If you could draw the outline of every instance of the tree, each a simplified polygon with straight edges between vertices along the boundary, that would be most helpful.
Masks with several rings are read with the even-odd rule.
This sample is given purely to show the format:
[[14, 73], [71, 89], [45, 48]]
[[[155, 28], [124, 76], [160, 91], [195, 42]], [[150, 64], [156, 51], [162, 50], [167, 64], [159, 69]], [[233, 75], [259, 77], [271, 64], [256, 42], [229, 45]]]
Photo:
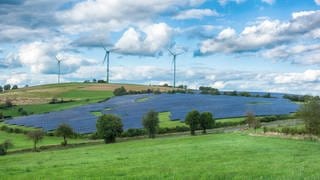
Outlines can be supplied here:
[[116, 141], [116, 137], [120, 135], [123, 131], [123, 125], [120, 118], [117, 116], [109, 114], [105, 115], [104, 115], [98, 118], [96, 126], [97, 130], [97, 133], [99, 137], [104, 139], [105, 143], [112, 143]]
[[1, 85], [0, 87], [0, 93], [4, 92], [3, 91], [3, 87]]
[[6, 155], [8, 149], [12, 147], [13, 147], [13, 145], [11, 141], [10, 140], [6, 140], [1, 144], [0, 145], [0, 155]]
[[144, 127], [147, 131], [149, 136], [149, 138], [155, 138], [155, 134], [156, 134], [159, 127], [159, 120], [158, 113], [152, 110], [148, 112], [143, 118], [142, 122]]
[[256, 129], [261, 127], [260, 120], [256, 118], [254, 114], [252, 112], [248, 112], [247, 114], [246, 121], [249, 127], [249, 128], [253, 128], [255, 131], [256, 133]]
[[12, 100], [8, 98], [5, 100], [5, 107], [9, 108], [13, 106]]
[[12, 90], [17, 89], [18, 89], [18, 85], [13, 85], [12, 88]]
[[5, 91], [10, 90], [11, 89], [11, 85], [10, 84], [6, 84], [6, 86], [5, 84], [3, 88], [4, 90]]
[[200, 123], [199, 121], [200, 126], [203, 131], [202, 133], [204, 134], [206, 133], [206, 129], [211, 128], [214, 123], [214, 121], [212, 113], [208, 112], [203, 112], [202, 114], [201, 112], [200, 119]]
[[300, 108], [297, 113], [298, 117], [300, 117], [304, 121], [306, 129], [307, 132], [314, 135], [320, 135], [320, 100], [313, 98], [312, 99], [303, 104]]
[[115, 96], [120, 96], [128, 94], [127, 93], [126, 89], [122, 86], [120, 88], [116, 88], [113, 92]]
[[66, 146], [67, 144], [67, 140], [66, 138], [72, 137], [74, 134], [73, 129], [67, 124], [61, 124], [56, 130], [56, 132], [55, 132], [57, 136], [62, 137], [63, 137], [63, 141], [64, 140], [62, 143], [63, 146]]
[[195, 131], [198, 127], [200, 119], [200, 113], [198, 111], [194, 110], [192, 111], [190, 111], [187, 115], [185, 119], [185, 122], [188, 126], [189, 124], [190, 130], [191, 135], [195, 135]]
[[33, 141], [34, 145], [34, 151], [37, 151], [37, 146], [36, 146], [38, 142], [39, 142], [43, 139], [44, 135], [44, 132], [41, 130], [34, 130], [36, 131], [31, 131], [27, 133], [27, 137], [31, 140]]

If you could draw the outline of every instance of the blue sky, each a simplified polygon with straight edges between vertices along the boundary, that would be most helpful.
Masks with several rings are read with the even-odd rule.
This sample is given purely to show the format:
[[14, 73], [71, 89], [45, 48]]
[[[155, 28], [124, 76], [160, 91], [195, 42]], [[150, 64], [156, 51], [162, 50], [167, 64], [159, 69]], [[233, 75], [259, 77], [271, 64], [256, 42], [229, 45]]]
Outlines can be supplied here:
[[120, 0], [62, 0], [58, 1], [32, 0], [0, 0], [0, 84], [36, 85], [57, 82], [57, 64], [55, 58], [56, 54], [62, 58], [62, 82], [81, 81], [94, 79], [105, 79], [106, 65], [102, 64], [104, 51], [101, 45], [117, 49], [111, 56], [111, 82], [116, 83], [163, 84], [172, 84], [173, 74], [172, 58], [167, 51], [168, 47], [176, 51], [186, 51], [177, 58], [177, 84], [183, 84], [193, 88], [201, 86], [210, 86], [224, 90], [282, 92], [304, 94], [320, 94], [320, 43], [320, 0], [138, 0], [134, 1]]

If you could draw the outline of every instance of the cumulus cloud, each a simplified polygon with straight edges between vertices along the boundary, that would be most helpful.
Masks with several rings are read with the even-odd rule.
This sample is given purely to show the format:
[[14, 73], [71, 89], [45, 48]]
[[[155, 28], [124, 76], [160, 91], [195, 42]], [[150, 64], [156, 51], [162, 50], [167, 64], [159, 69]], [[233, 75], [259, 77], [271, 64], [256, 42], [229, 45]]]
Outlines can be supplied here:
[[[32, 73], [55, 74], [57, 73], [57, 62], [55, 58], [58, 53], [65, 49], [65, 42], [61, 41], [51, 42], [50, 43], [37, 41], [31, 43], [22, 45], [19, 50], [18, 54], [20, 62], [23, 66], [27, 66], [31, 71]], [[73, 72], [80, 68], [80, 66], [89, 65], [93, 63], [92, 61], [83, 58], [76, 55], [65, 53], [62, 57], [61, 73], [64, 74], [72, 73]]]
[[0, 58], [0, 68], [11, 68], [9, 69], [17, 68], [21, 67], [21, 65], [19, 61], [19, 57], [16, 55], [18, 54], [12, 53], [11, 52], [7, 54], [4, 58]]
[[210, 16], [216, 16], [220, 15], [214, 10], [208, 9], [192, 9], [188, 10], [182, 11], [180, 13], [173, 17], [173, 18], [178, 20], [193, 19], [202, 19], [203, 17]]
[[301, 73], [286, 73], [275, 76], [274, 81], [275, 79], [275, 83], [280, 84], [285, 84], [302, 83], [306, 83], [315, 82], [313, 83], [319, 82], [320, 78], [320, 70], [307, 70]]
[[134, 28], [130, 28], [126, 31], [124, 33], [120, 39], [116, 42], [115, 47], [119, 53], [136, 55], [154, 56], [158, 54], [164, 47], [168, 45], [171, 39], [172, 32], [173, 30], [167, 24], [163, 23], [158, 23], [160, 24], [155, 24], [149, 25], [145, 27], [140, 30], [138, 30]]
[[73, 46], [80, 47], [97, 47], [108, 46], [112, 46], [111, 40], [109, 40], [108, 36], [104, 33], [97, 33], [95, 34], [89, 34], [81, 35], [71, 43]]
[[58, 20], [64, 24], [63, 30], [70, 33], [80, 31], [101, 31], [105, 30], [114, 31], [118, 31], [123, 29], [129, 26], [140, 24], [141, 25], [152, 22], [152, 18], [160, 14], [168, 12], [173, 12], [177, 10], [182, 7], [190, 7], [197, 6], [203, 3], [203, 0], [156, 0], [152, 1], [146, 0], [129, 1], [125, 0], [112, 0], [108, 1], [102, 0], [95, 1], [84, 1], [76, 4], [73, 8], [57, 13], [56, 18], [57, 16]]
[[319, 60], [320, 54], [320, 45], [318, 44], [300, 44], [296, 45], [283, 45], [279, 46], [266, 50], [261, 53], [263, 57], [276, 60], [280, 59], [284, 60], [288, 60], [294, 63], [299, 64], [311, 65], [316, 64], [320, 64], [320, 58]]
[[221, 52], [226, 53], [249, 52], [258, 51], [262, 49], [268, 49], [285, 43], [289, 43], [294, 41], [298, 39], [313, 38], [318, 33], [313, 33], [320, 29], [320, 11], [311, 11], [307, 12], [298, 12], [292, 14], [292, 19], [288, 22], [282, 22], [279, 20], [273, 20], [265, 19], [261, 21], [258, 21], [253, 25], [245, 27], [239, 34], [236, 34], [235, 30], [228, 28], [221, 31], [216, 37], [202, 41], [198, 50], [197, 53], [204, 55], [214, 53], [219, 53]]

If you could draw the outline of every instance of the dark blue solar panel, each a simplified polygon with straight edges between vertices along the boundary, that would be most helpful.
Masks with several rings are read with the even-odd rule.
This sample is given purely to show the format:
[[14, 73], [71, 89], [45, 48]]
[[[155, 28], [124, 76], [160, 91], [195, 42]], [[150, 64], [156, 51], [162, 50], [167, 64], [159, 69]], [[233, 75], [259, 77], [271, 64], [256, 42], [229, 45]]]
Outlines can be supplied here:
[[[267, 115], [288, 114], [297, 110], [298, 105], [290, 102], [289, 100], [281, 98], [281, 96], [277, 96], [277, 98], [260, 98], [250, 97], [228, 96], [217, 96], [197, 94], [162, 94], [158, 95], [148, 94], [142, 95], [131, 95], [115, 97], [106, 102], [87, 105], [67, 110], [56, 112], [52, 112], [44, 114], [27, 116], [15, 118], [11, 120], [7, 120], [6, 123], [10, 124], [14, 124], [27, 126], [40, 127], [47, 131], [56, 129], [61, 123], [68, 123], [78, 133], [90, 133], [96, 131], [96, 123], [97, 117], [91, 114], [91, 111], [100, 111], [106, 114], [115, 114], [121, 117], [124, 125], [124, 129], [133, 128], [142, 128], [141, 122], [142, 116], [150, 110], [154, 110], [158, 112], [171, 111], [171, 119], [178, 119], [183, 120], [188, 112], [194, 109], [201, 111], [201, 112], [206, 111], [213, 113], [215, 118], [223, 118], [243, 116], [249, 111], [253, 112], [257, 115]], [[137, 102], [137, 99], [146, 97], [150, 98], [143, 102]]]

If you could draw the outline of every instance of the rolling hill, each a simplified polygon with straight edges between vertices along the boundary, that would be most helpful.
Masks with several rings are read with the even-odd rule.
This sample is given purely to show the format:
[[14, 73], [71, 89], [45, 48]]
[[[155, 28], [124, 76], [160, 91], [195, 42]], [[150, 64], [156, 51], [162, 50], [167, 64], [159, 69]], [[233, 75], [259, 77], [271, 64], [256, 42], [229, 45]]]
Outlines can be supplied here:
[[[112, 84], [90, 83], [64, 83], [62, 84], [53, 84], [36, 86], [12, 90], [0, 94], [0, 104], [4, 104], [7, 99], [8, 99], [13, 103], [14, 107], [6, 108], [2, 107], [0, 110], [5, 116], [12, 117], [26, 115], [43, 113], [68, 109], [74, 107], [80, 106], [105, 100], [113, 96], [113, 90], [122, 86], [123, 86], [128, 90], [133, 90], [138, 91], [150, 89], [163, 91], [167, 91], [171, 89], [170, 87], [150, 86], [142, 85], [120, 84]], [[55, 103], [51, 104], [49, 103], [54, 100], [59, 101], [63, 101], [63, 103]]]

